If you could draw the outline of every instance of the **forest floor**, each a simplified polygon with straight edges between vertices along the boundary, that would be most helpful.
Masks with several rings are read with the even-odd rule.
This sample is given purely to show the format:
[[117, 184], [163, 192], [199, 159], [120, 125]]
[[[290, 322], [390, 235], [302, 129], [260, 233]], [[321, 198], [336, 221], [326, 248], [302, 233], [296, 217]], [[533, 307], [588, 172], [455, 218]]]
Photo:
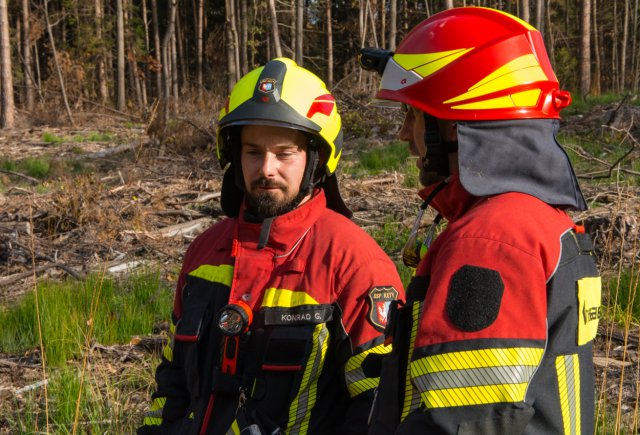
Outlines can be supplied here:
[[[179, 151], [168, 145], [161, 146], [143, 127], [103, 123], [72, 128], [33, 127], [0, 132], [0, 159], [18, 161], [26, 158], [46, 160], [57, 176], [43, 183], [17, 174], [18, 170], [0, 172], [0, 261], [0, 307], [12, 306], [34, 288], [34, 277], [40, 280], [70, 277], [81, 279], [92, 273], [122, 274], [145, 265], [163, 271], [166, 279], [172, 282], [188, 243], [205, 228], [223, 217], [219, 204], [221, 172], [214, 151], [182, 146]], [[585, 186], [585, 195], [594, 208], [572, 216], [584, 224], [595, 240], [604, 274], [611, 276], [616, 273], [618, 264], [637, 265], [638, 249], [632, 249], [637, 234], [640, 190], [636, 187], [621, 187], [614, 182]], [[594, 358], [598, 380], [599, 401], [619, 409], [625, 421], [637, 414], [640, 365], [638, 359], [638, 325], [630, 325], [627, 332], [613, 321], [603, 321], [596, 344]], [[367, 230], [394, 221], [410, 227], [420, 203], [414, 189], [404, 187], [401, 173], [385, 173], [365, 178], [341, 176], [341, 192], [354, 213], [354, 221]], [[34, 350], [21, 355], [11, 355], [0, 351], [0, 402], [8, 403], [27, 388], [35, 388], [41, 378], [39, 352]], [[148, 361], [142, 357], [148, 350], [134, 344], [115, 346], [94, 346], [93, 363], [106, 364], [116, 373]], [[93, 140], [96, 131], [109, 136], [104, 140]], [[131, 405], [143, 409], [146, 396]], [[53, 141], [43, 140], [48, 134], [60, 138]], [[390, 253], [397, 261], [400, 252]]]

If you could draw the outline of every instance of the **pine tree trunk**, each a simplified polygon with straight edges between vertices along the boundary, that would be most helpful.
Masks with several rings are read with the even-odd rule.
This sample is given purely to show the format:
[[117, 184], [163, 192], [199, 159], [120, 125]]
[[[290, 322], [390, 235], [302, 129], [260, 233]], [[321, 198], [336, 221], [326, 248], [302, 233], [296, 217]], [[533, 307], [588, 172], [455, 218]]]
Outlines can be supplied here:
[[397, 27], [397, 0], [390, 0], [390, 6], [389, 29], [389, 42], [388, 44], [389, 50], [393, 51], [396, 49]]
[[326, 0], [326, 8], [327, 50], [327, 85], [330, 90], [333, 86], [333, 71], [334, 67], [333, 62], [333, 41], [332, 20], [332, 16], [331, 12], [332, 4], [331, 0]]
[[151, 0], [153, 30], [154, 50], [154, 55], [156, 63], [155, 68], [156, 78], [157, 98], [160, 99], [163, 97], [163, 83], [162, 76], [164, 68], [162, 62], [162, 51], [160, 41], [157, 0]]
[[275, 0], [269, 0], [268, 3], [269, 11], [271, 19], [271, 33], [276, 57], [283, 57], [282, 51], [279, 32], [277, 16], [275, 5]]
[[544, 36], [544, 28], [545, 6], [545, 0], [537, 0], [536, 3], [536, 22], [535, 26], [540, 33]]
[[529, 0], [520, 0], [520, 16], [523, 21], [530, 22], [530, 7]]
[[44, 8], [45, 22], [46, 28], [48, 35], [53, 58], [61, 90], [61, 94], [66, 111], [71, 124], [75, 125], [68, 101], [64, 80], [59, 62], [54, 38], [51, 24], [48, 11], [48, 6], [49, 0], [44, 0]]
[[580, 88], [583, 99], [590, 93], [591, 81], [591, 59], [590, 52], [591, 54], [590, 33], [590, 17], [591, 9], [590, 0], [583, 0], [581, 20], [582, 27], [581, 38], [581, 77]]
[[598, 27], [597, 22], [597, 0], [592, 0], [592, 4], [593, 8], [592, 12], [593, 26], [593, 30], [594, 52], [595, 58], [594, 85], [593, 92], [596, 96], [601, 94], [601, 55], [600, 48]]
[[297, 0], [296, 17], [296, 62], [302, 67], [304, 63], [303, 44], [304, 15], [304, 0]]
[[172, 95], [172, 70], [173, 66], [171, 61], [172, 57], [172, 41], [175, 31], [175, 24], [177, 4], [177, 0], [170, 0], [168, 7], [168, 23], [166, 32], [163, 39], [161, 51], [162, 55], [162, 68], [164, 87], [163, 91], [164, 107], [164, 118], [167, 122], [170, 108], [173, 108], [172, 100], [178, 96], [176, 95]]
[[1, 96], [0, 119], [0, 128], [13, 128], [15, 124], [15, 107], [13, 87], [10, 42], [9, 22], [8, 17], [7, 0], [0, 0], [0, 92]]
[[203, 47], [204, 27], [204, 0], [198, 0], [197, 6], [196, 23], [196, 47], [197, 69], [196, 76], [197, 74], [198, 95], [201, 100], [203, 97], [203, 55], [204, 51]]
[[380, 15], [380, 21], [381, 43], [380, 48], [385, 49], [386, 45], [386, 37], [385, 39], [386, 31], [386, 2], [385, 0], [381, 0], [380, 3], [379, 13]]
[[624, 0], [623, 23], [623, 32], [621, 48], [620, 65], [620, 88], [623, 93], [626, 88], [627, 82], [626, 78], [627, 50], [628, 39], [629, 29], [629, 0]]
[[[109, 98], [109, 92], [108, 88], [104, 53], [102, 50], [98, 53], [96, 69], [97, 67], [98, 92], [100, 97], [100, 101], [102, 104], [106, 104]], [[102, 44], [103, 38], [103, 11], [102, 0], [95, 0], [94, 4], [95, 10], [95, 29], [97, 42]]]
[[228, 91], [230, 94], [237, 80], [237, 73], [238, 73], [235, 54], [236, 51], [234, 45], [234, 31], [233, 26], [236, 24], [233, 16], [233, 0], [226, 0], [226, 11], [225, 34], [225, 40], [227, 60], [227, 85]]
[[124, 111], [126, 107], [125, 80], [125, 63], [124, 40], [124, 23], [123, 0], [116, 0], [116, 16], [117, 30], [116, 34], [117, 42], [117, 110]]
[[246, 75], [249, 71], [248, 54], [248, 9], [247, 0], [240, 0], [240, 13], [239, 17], [240, 25], [240, 62], [242, 75]]
[[28, 111], [32, 110], [34, 106], [34, 89], [33, 64], [31, 52], [30, 16], [29, 0], [22, 0], [22, 15], [23, 37], [22, 41], [23, 45], [24, 75], [25, 73], [25, 106]]

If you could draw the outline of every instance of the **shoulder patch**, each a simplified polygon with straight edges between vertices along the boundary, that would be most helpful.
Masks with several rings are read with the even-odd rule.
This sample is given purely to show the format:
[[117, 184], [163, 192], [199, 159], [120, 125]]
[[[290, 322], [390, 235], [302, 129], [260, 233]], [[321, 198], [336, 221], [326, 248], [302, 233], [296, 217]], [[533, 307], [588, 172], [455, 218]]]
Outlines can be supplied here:
[[398, 295], [398, 291], [392, 286], [377, 286], [370, 289], [368, 295], [371, 305], [369, 312], [369, 320], [378, 331], [383, 332], [385, 329], [387, 322], [388, 315], [391, 302], [397, 299]]
[[476, 332], [486, 328], [494, 322], [499, 314], [504, 288], [504, 284], [499, 272], [491, 269], [468, 265], [464, 265], [453, 274], [449, 287], [446, 303], [446, 311], [449, 318], [455, 326], [466, 332]]

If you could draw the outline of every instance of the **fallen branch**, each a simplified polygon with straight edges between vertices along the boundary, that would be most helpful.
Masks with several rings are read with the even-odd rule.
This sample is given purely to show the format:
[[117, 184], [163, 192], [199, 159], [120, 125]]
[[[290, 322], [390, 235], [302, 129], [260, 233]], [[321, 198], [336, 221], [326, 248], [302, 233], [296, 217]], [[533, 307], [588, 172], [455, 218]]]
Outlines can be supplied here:
[[0, 169], [0, 173], [4, 173], [12, 176], [16, 176], [27, 180], [31, 182], [31, 183], [38, 184], [41, 182], [37, 179], [24, 174], [8, 170], [2, 169]]
[[6, 277], [0, 278], [0, 286], [5, 286], [16, 282], [34, 275], [45, 271], [52, 268], [58, 268], [64, 271], [70, 275], [77, 279], [82, 279], [82, 275], [70, 268], [70, 267], [60, 263], [50, 263], [45, 265], [37, 267], [33, 270], [12, 275]]
[[80, 158], [92, 159], [97, 158], [102, 158], [113, 155], [122, 153], [140, 147], [150, 144], [153, 141], [148, 140], [137, 143], [133, 143], [125, 144], [114, 147], [104, 150], [92, 153], [81, 155]]

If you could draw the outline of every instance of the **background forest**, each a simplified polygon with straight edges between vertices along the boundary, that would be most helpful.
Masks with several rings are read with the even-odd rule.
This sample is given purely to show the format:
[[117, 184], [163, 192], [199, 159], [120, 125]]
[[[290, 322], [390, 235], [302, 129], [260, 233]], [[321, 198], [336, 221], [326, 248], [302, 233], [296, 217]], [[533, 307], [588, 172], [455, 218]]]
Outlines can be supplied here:
[[324, 79], [337, 101], [343, 120], [345, 144], [338, 172], [341, 190], [355, 222], [369, 232], [395, 262], [406, 285], [413, 272], [401, 264], [401, 251], [421, 202], [416, 195], [418, 172], [405, 144], [396, 139], [401, 117], [396, 111], [370, 106], [380, 78], [357, 67], [358, 48], [372, 45], [393, 50], [411, 28], [434, 13], [456, 6], [489, 6], [517, 15], [541, 30], [561, 87], [572, 92], [573, 104], [562, 112], [560, 142], [572, 161], [590, 209], [570, 216], [592, 236], [604, 282], [602, 316], [594, 350], [597, 385], [597, 434], [637, 434], [640, 427], [640, 297], [636, 296], [640, 280], [640, 109], [637, 97], [640, 78], [640, 0], [521, 0], [517, 1], [349, 0], [0, 0], [0, 434], [69, 433], [133, 433], [141, 421], [155, 386], [153, 374], [164, 342], [179, 268], [187, 245], [208, 226], [224, 217], [219, 203], [222, 172], [214, 153], [217, 114], [231, 87], [243, 74], [277, 56], [289, 56]]
[[393, 50], [409, 29], [432, 14], [452, 6], [488, 6], [512, 13], [531, 23], [543, 33], [551, 60], [562, 86], [579, 96], [638, 91], [640, 77], [639, 5], [637, 0], [600, 1], [596, 0], [443, 1], [427, 0], [32, 0], [0, 0], [0, 37], [2, 77], [2, 125], [11, 127], [15, 121], [15, 110], [29, 117], [38, 106], [60, 107], [73, 124], [73, 111], [88, 105], [107, 105], [118, 110], [149, 111], [158, 100], [166, 101], [168, 112], [187, 95], [216, 100], [225, 94], [240, 76], [271, 58], [284, 55], [324, 77], [330, 89], [357, 76], [357, 84], [371, 90], [370, 76], [357, 68], [356, 58], [359, 46], [376, 46]]

